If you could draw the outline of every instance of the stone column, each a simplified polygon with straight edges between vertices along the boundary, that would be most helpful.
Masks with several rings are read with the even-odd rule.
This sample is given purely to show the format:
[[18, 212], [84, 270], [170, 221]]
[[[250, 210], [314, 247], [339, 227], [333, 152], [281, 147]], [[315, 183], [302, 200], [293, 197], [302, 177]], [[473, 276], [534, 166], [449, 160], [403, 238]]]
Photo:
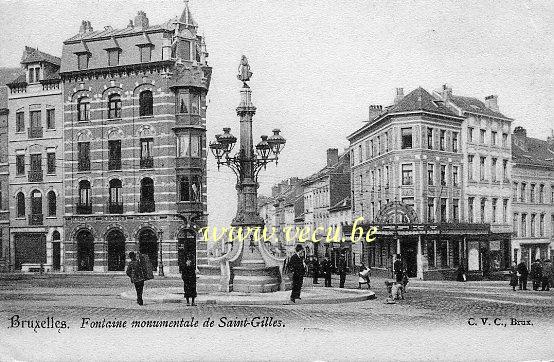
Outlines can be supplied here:
[[422, 243], [422, 236], [420, 235], [418, 236], [417, 253], [417, 278], [419, 279], [423, 279], [423, 262]]

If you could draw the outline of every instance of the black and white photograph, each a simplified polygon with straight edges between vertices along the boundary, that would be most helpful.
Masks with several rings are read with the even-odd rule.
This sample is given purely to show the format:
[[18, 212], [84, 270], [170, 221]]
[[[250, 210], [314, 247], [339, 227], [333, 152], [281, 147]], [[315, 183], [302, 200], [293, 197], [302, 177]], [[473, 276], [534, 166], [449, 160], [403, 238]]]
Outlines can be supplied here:
[[0, 0], [0, 361], [554, 361], [554, 2], [547, 0], [343, 1], [165, 0]]

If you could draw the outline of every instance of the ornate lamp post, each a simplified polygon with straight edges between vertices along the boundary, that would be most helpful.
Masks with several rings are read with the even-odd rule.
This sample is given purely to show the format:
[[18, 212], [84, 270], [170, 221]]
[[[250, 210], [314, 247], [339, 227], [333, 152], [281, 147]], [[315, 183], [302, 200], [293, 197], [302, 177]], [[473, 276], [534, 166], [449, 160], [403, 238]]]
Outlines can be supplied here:
[[158, 231], [159, 251], [158, 276], [163, 277], [165, 276], [164, 272], [163, 259], [163, 241], [162, 243], [163, 237], [163, 231], [161, 230]]
[[261, 226], [265, 223], [258, 213], [257, 197], [258, 181], [258, 174], [262, 168], [266, 168], [267, 164], [274, 161], [278, 163], [278, 157], [287, 141], [280, 135], [280, 129], [274, 129], [272, 136], [261, 135], [261, 141], [255, 146], [253, 145], [252, 126], [252, 118], [256, 111], [256, 107], [251, 103], [251, 90], [247, 83], [252, 75], [247, 59], [243, 54], [237, 78], [243, 82], [243, 87], [241, 91], [241, 101], [237, 109], [237, 114], [240, 118], [240, 144], [238, 152], [232, 157], [231, 153], [237, 140], [231, 133], [231, 128], [223, 128], [223, 134], [216, 135], [216, 140], [208, 145], [217, 161], [218, 170], [221, 165], [229, 167], [237, 175], [237, 182], [236, 186], [238, 197], [237, 213], [232, 224], [236, 226]]

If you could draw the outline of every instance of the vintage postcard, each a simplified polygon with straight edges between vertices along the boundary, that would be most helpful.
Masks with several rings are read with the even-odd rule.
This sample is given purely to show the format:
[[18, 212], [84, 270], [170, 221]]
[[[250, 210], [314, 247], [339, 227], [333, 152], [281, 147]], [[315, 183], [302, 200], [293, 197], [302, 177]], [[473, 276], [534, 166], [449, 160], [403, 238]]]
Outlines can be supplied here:
[[0, 0], [0, 361], [420, 361], [554, 361], [554, 97], [553, 1], [432, 1], [73, 0]]

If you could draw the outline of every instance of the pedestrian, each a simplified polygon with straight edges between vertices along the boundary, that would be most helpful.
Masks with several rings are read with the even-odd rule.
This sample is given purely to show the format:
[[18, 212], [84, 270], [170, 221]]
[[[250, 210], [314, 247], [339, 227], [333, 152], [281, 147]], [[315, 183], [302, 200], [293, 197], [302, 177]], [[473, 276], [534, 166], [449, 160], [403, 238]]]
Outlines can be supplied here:
[[319, 262], [317, 256], [314, 256], [314, 258], [312, 264], [313, 280], [313, 284], [319, 284], [318, 280], [319, 274], [319, 266], [320, 268]]
[[359, 274], [358, 272], [359, 277], [358, 281], [359, 285], [359, 289], [361, 289], [362, 284], [367, 284], [369, 290], [371, 288], [370, 285], [370, 277], [369, 279], [370, 273], [370, 268], [365, 266], [362, 262], [361, 266]]
[[146, 274], [141, 264], [137, 259], [135, 252], [129, 252], [129, 257], [130, 261], [128, 265], [125, 273], [129, 276], [131, 281], [135, 286], [137, 297], [137, 303], [142, 306], [143, 304], [143, 297], [142, 299], [143, 293], [144, 283], [146, 279]]
[[398, 254], [397, 255], [396, 259], [393, 265], [393, 268], [397, 284], [398, 283], [402, 283], [404, 271], [404, 268], [401, 256], [402, 255]]
[[552, 269], [552, 264], [550, 259], [544, 259], [542, 265], [542, 283], [541, 290], [544, 291], [549, 291], [552, 277], [553, 270]]
[[467, 279], [465, 272], [465, 269], [463, 259], [460, 263], [460, 264], [457, 271], [457, 281], [461, 282], [465, 282]]
[[323, 261], [322, 264], [322, 271], [324, 275], [325, 281], [325, 287], [331, 287], [332, 267], [331, 263], [328, 257], [326, 256]]
[[340, 259], [339, 257], [338, 272], [340, 280], [339, 286], [340, 288], [344, 288], [347, 272], [348, 274], [349, 268], [348, 270], [346, 259], [345, 252], [341, 252]]
[[195, 298], [197, 297], [196, 284], [196, 267], [191, 254], [187, 253], [184, 258], [184, 260], [179, 267], [183, 282], [184, 292], [184, 297], [186, 301], [188, 307], [191, 298], [192, 306], [195, 306]]
[[303, 279], [306, 269], [304, 262], [304, 249], [302, 245], [298, 244], [295, 248], [295, 253], [291, 257], [289, 261], [289, 268], [292, 273], [292, 289], [290, 299], [294, 304], [296, 299], [301, 299], [300, 295], [303, 282]]
[[518, 286], [518, 276], [517, 265], [515, 261], [512, 264], [510, 271], [510, 284], [508, 285], [513, 286], [512, 287], [514, 291], [516, 290], [516, 286]]
[[537, 259], [532, 263], [531, 267], [530, 276], [532, 280], [532, 284], [533, 288], [534, 291], [538, 290], [541, 284], [542, 280], [542, 266], [539, 259]]
[[517, 269], [519, 280], [519, 290], [527, 290], [527, 279], [529, 272], [527, 267], [524, 261], [523, 260], [518, 264]]

